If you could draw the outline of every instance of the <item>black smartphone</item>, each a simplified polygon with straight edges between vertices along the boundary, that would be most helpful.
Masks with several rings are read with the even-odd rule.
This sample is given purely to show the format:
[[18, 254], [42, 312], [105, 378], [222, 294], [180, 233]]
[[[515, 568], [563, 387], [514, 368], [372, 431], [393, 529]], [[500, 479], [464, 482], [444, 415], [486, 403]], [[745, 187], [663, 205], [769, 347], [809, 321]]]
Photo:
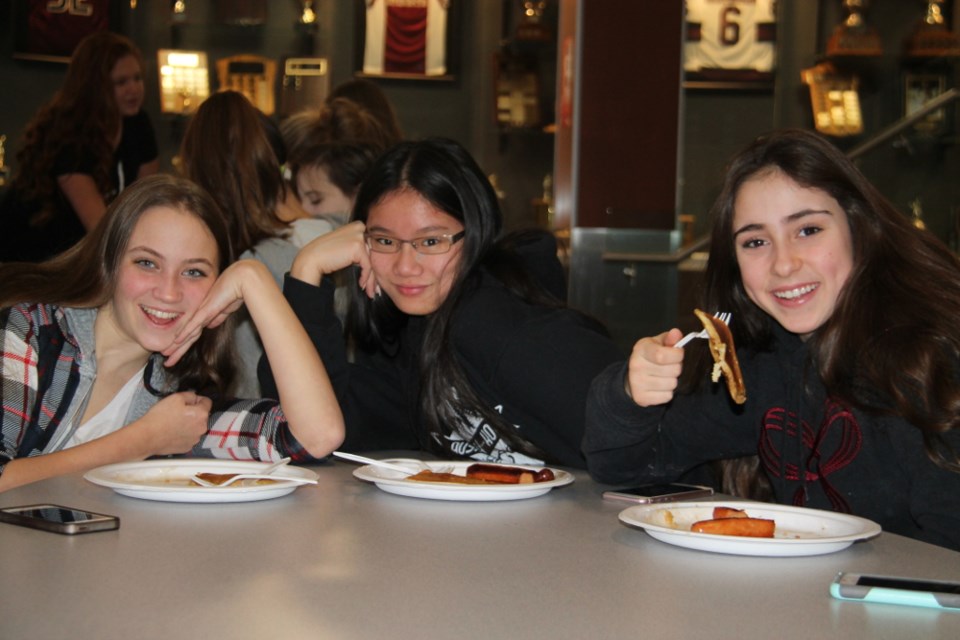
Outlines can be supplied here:
[[38, 504], [25, 506], [11, 507], [0, 509], [0, 522], [2, 522], [69, 535], [99, 531], [119, 529], [119, 518], [110, 515], [100, 514], [78, 509], [51, 504]]
[[606, 499], [625, 501], [637, 504], [643, 504], [669, 502], [692, 499], [710, 496], [714, 493], [713, 489], [705, 486], [679, 483], [658, 483], [629, 488], [605, 491], [602, 496]]

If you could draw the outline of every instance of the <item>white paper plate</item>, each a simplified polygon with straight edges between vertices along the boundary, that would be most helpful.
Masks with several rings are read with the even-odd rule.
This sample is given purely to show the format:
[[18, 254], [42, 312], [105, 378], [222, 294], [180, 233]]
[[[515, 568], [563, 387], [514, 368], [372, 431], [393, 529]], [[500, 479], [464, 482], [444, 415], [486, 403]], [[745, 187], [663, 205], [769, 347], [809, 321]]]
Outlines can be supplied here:
[[[645, 529], [650, 536], [667, 543], [683, 547], [718, 553], [759, 556], [802, 556], [826, 554], [842, 550], [857, 541], [873, 537], [881, 533], [881, 527], [871, 520], [841, 513], [776, 504], [734, 501], [716, 501], [712, 502], [677, 502], [635, 506], [626, 509], [619, 514], [619, 519], [625, 524]], [[725, 506], [745, 510], [749, 516], [775, 520], [776, 530], [774, 538], [741, 537], [691, 532], [689, 527], [695, 522], [712, 518], [712, 509], [717, 506]]]
[[[288, 481], [257, 485], [242, 480], [224, 487], [200, 487], [190, 482], [189, 478], [196, 473], [205, 472], [221, 474], [236, 473], [255, 473], [267, 467], [270, 463], [251, 461], [237, 461], [195, 458], [144, 461], [106, 465], [87, 472], [83, 477], [93, 483], [110, 488], [122, 495], [149, 500], [201, 503], [241, 502], [265, 500], [287, 495], [296, 489], [300, 484]], [[286, 476], [315, 480], [319, 477], [313, 471], [288, 465], [279, 472]]]
[[[575, 477], [568, 472], [557, 469], [552, 469], [556, 479], [551, 481], [527, 484], [478, 484], [472, 485], [448, 483], [422, 482], [408, 480], [402, 473], [370, 465], [366, 465], [355, 470], [352, 474], [359, 479], [372, 482], [385, 492], [404, 496], [439, 500], [462, 501], [500, 501], [525, 499], [540, 496], [555, 488], [572, 483]], [[467, 467], [476, 461], [430, 461], [429, 466], [435, 470], [441, 469], [464, 475]], [[400, 458], [385, 461], [410, 466], [412, 474], [419, 468], [409, 460]]]

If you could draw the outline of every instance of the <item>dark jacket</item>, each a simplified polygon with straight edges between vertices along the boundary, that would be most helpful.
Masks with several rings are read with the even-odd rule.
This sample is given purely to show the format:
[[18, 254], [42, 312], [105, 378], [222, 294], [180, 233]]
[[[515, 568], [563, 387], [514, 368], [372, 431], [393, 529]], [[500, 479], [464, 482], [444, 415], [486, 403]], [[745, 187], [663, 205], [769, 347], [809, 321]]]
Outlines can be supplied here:
[[[530, 305], [507, 290], [499, 280], [484, 272], [477, 287], [465, 294], [453, 318], [452, 341], [457, 359], [477, 396], [518, 430], [516, 434], [545, 453], [546, 462], [581, 468], [585, 465], [580, 449], [587, 391], [595, 374], [624, 356], [598, 324], [569, 309]], [[317, 288], [287, 276], [283, 291], [311, 336], [327, 368], [343, 410], [347, 427], [345, 450], [423, 449], [437, 451], [439, 438], [449, 438], [443, 450], [453, 450], [459, 457], [508, 462], [534, 462], [509, 448], [485, 422], [469, 417], [451, 434], [428, 433], [420, 416], [420, 349], [426, 318], [409, 317], [394, 349], [357, 352], [354, 363], [347, 362], [342, 329], [333, 308], [334, 287], [328, 278]], [[557, 274], [558, 264], [554, 247], [542, 256], [541, 274]], [[268, 396], [274, 388], [272, 377], [261, 359], [261, 383]], [[562, 284], [552, 279], [554, 294], [562, 295]]]
[[[584, 450], [591, 475], [598, 481], [614, 484], [629, 484], [676, 479], [685, 471], [709, 461], [757, 454], [770, 482], [776, 502], [850, 513], [877, 521], [885, 530], [960, 550], [960, 475], [935, 465], [926, 455], [921, 431], [897, 417], [874, 415], [844, 407], [829, 398], [818, 376], [811, 374], [806, 346], [797, 337], [782, 330], [777, 332], [773, 350], [756, 354], [737, 350], [749, 398], [741, 408], [731, 402], [723, 383], [709, 384], [694, 395], [677, 395], [669, 405], [641, 409], [624, 391], [625, 362], [610, 367], [595, 380], [588, 399]], [[956, 452], [960, 450], [960, 433], [952, 432], [946, 437]], [[706, 341], [696, 341], [695, 348], [706, 348]]]

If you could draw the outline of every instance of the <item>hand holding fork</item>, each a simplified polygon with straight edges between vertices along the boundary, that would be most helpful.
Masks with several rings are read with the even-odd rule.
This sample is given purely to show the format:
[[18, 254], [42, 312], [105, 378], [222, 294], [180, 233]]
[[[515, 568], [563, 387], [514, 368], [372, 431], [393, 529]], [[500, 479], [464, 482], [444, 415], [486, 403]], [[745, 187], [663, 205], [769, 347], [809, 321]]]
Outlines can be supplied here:
[[[692, 340], [696, 338], [701, 338], [705, 339], [709, 337], [706, 328], [698, 332], [690, 332], [674, 345], [674, 348], [681, 348], [687, 344]], [[725, 324], [729, 324], [732, 318], [732, 314], [728, 312], [717, 312], [713, 316], [720, 320]]]

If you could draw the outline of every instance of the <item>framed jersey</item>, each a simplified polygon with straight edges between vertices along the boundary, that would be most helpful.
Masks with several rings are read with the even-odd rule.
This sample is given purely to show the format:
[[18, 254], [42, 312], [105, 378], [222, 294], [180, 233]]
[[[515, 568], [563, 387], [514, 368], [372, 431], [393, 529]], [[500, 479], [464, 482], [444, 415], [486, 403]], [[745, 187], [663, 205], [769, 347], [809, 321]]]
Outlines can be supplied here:
[[451, 0], [363, 0], [364, 7], [363, 22], [364, 26], [362, 74], [403, 79], [437, 78], [444, 79], [449, 76], [448, 49], [448, 28]]
[[14, 57], [57, 62], [68, 62], [76, 45], [86, 36], [95, 32], [115, 29], [120, 22], [122, 2], [106, 0], [25, 0], [15, 3], [15, 40]]
[[685, 85], [694, 88], [729, 88], [739, 86], [747, 88], [761, 88], [772, 85], [775, 70], [776, 46], [776, 0], [685, 0], [686, 6], [684, 56]]

